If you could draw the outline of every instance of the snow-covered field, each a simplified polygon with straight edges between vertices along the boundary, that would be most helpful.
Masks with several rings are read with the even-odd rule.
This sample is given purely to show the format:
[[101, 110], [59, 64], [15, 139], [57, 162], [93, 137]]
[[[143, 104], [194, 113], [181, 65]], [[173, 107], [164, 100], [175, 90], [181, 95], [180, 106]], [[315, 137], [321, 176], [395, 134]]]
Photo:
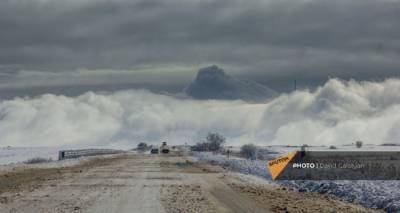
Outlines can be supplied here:
[[39, 157], [49, 159], [50, 157], [53, 161], [58, 159], [58, 154], [59, 148], [49, 147], [0, 147], [0, 165], [4, 165], [14, 163], [20, 163], [26, 161], [26, 160]]
[[[58, 162], [58, 152], [61, 148], [56, 148], [42, 147], [38, 148], [6, 147], [0, 147], [0, 174], [22, 169], [33, 168], [56, 168], [73, 166], [92, 160], [90, 159], [105, 158], [110, 158], [115, 156], [115, 154], [104, 155], [88, 156], [70, 159], [66, 159]], [[23, 162], [33, 158], [37, 158], [37, 157], [49, 159], [49, 157], [52, 161], [43, 163], [27, 164]]]
[[[300, 190], [300, 191], [305, 190], [334, 195], [347, 201], [357, 203], [370, 208], [383, 209], [389, 212], [400, 212], [400, 181], [276, 181], [276, 183], [294, 187]], [[249, 160], [238, 158], [229, 158], [224, 155], [215, 155], [211, 153], [201, 152], [195, 152], [194, 155], [198, 160], [206, 161], [215, 164], [220, 165], [228, 169], [242, 173], [254, 175], [262, 177], [268, 182], [272, 182], [270, 175], [266, 168], [266, 161], [254, 160]], [[269, 147], [274, 156], [300, 149], [293, 147]], [[400, 150], [400, 147], [391, 147], [387, 146], [379, 147], [365, 146], [364, 148], [356, 150], [371, 151], [373, 150], [388, 151]], [[355, 149], [349, 146], [338, 147], [338, 150], [355, 150]], [[328, 148], [320, 147], [311, 147], [311, 150], [328, 150]]]
[[[76, 165], [93, 158], [103, 158], [112, 157], [112, 154], [108, 155], [90, 156], [71, 159], [66, 159], [58, 162], [58, 154], [59, 150], [63, 150], [63, 148], [55, 147], [0, 147], [0, 172], [6, 172], [17, 169], [32, 168], [51, 168], [71, 166]], [[51, 159], [51, 161], [43, 163], [27, 164], [23, 162], [34, 158], [38, 158]]]
[[[334, 147], [337, 149], [330, 149], [330, 147], [326, 146], [312, 146], [306, 147], [307, 152], [308, 151], [400, 151], [400, 146], [384, 146], [369, 144], [365, 144], [360, 148], [356, 148], [355, 145], [350, 144], [348, 145], [343, 145]], [[298, 151], [302, 148], [299, 146], [258, 146], [259, 148], [264, 149], [265, 149], [271, 152], [271, 157], [276, 157], [279, 155], [285, 154], [294, 151]], [[228, 148], [226, 149], [228, 149], [235, 152], [240, 152], [240, 146], [232, 146]]]

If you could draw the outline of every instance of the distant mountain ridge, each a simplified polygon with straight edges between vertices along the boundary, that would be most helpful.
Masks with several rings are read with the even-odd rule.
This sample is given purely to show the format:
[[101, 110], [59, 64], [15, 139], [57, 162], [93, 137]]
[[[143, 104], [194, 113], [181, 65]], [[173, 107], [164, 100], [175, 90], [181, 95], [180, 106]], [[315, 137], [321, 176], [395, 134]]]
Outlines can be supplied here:
[[184, 91], [187, 95], [193, 98], [203, 100], [210, 99], [233, 100], [239, 99], [249, 101], [262, 101], [271, 98], [275, 97], [279, 94], [277, 92], [265, 86], [255, 82], [251, 81], [240, 80], [233, 77], [225, 73], [225, 71], [214, 64], [213, 66], [206, 67], [199, 70], [195, 79], [188, 86]]

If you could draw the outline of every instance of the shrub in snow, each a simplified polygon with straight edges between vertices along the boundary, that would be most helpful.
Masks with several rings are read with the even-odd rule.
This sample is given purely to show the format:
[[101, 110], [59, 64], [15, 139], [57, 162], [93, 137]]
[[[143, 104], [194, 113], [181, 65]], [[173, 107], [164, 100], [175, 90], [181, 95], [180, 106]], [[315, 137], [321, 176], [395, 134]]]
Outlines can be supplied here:
[[46, 163], [54, 161], [50, 158], [46, 158], [36, 157], [37, 158], [32, 158], [25, 161], [23, 162], [26, 164], [31, 164]]
[[146, 143], [142, 142], [137, 145], [137, 150], [140, 151], [145, 151], [149, 149], [150, 148]]
[[245, 158], [253, 160], [257, 159], [257, 155], [258, 149], [255, 145], [251, 144], [248, 144], [241, 146], [240, 154]]
[[361, 148], [363, 144], [363, 142], [361, 141], [356, 141], [356, 146], [357, 148]]
[[200, 143], [201, 142], [194, 144], [196, 145], [191, 146], [191, 151], [202, 152], [204, 152], [208, 150], [207, 145], [208, 144], [204, 142]]

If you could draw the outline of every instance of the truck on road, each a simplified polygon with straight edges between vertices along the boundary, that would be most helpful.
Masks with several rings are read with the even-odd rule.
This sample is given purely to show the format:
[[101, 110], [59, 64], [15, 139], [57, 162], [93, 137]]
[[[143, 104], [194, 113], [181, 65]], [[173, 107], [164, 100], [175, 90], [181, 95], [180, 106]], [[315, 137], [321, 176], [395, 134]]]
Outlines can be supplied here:
[[170, 152], [170, 150], [166, 142], [162, 142], [162, 145], [160, 147], [160, 152], [166, 154]]

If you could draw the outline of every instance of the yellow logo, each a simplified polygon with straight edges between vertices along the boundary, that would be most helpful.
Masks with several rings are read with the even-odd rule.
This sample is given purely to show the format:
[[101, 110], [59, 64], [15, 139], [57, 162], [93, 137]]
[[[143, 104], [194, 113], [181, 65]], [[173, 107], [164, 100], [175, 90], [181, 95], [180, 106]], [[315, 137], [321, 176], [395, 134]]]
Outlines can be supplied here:
[[296, 154], [298, 152], [292, 152], [285, 156], [280, 157], [276, 159], [269, 161], [268, 162], [267, 167], [271, 174], [272, 180], [275, 180], [278, 176], [283, 170], [287, 165], [293, 158]]

